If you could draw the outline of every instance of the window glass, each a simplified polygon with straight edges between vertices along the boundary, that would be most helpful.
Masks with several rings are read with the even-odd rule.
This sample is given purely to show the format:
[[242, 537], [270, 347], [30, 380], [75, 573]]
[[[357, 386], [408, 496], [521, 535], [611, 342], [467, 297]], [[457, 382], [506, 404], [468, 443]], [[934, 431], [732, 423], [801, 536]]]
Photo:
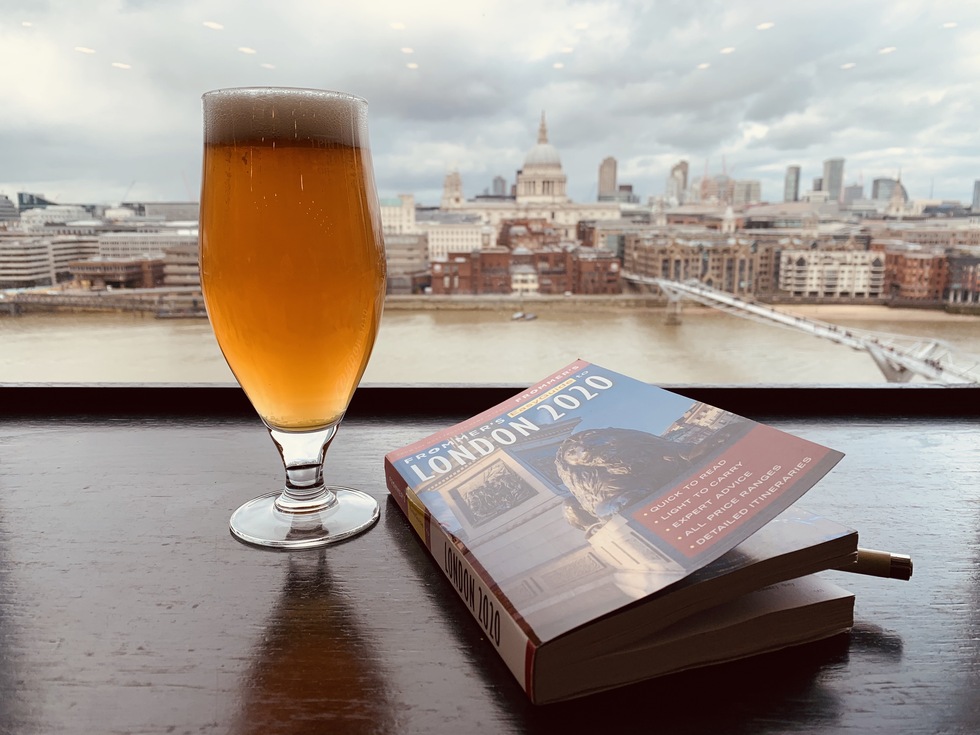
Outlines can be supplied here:
[[367, 383], [527, 383], [579, 357], [658, 383], [795, 383], [980, 382], [980, 166], [976, 137], [980, 35], [980, 6], [973, 2], [613, 2], [602, 0], [329, 3], [285, 0], [233, 4], [206, 0], [13, 1], [0, 21], [0, 59], [6, 72], [0, 108], [0, 382], [232, 382], [204, 314], [197, 263], [201, 143], [201, 93], [214, 88], [266, 85], [339, 89], [368, 98], [373, 158], [389, 269], [387, 304]]

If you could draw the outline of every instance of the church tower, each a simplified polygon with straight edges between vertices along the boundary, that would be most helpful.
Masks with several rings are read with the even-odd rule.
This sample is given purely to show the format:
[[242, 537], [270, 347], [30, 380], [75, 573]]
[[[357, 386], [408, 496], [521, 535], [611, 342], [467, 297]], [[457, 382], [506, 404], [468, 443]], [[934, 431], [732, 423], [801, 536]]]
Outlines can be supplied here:
[[464, 202], [461, 176], [458, 171], [454, 170], [447, 174], [444, 180], [443, 192], [441, 202], [441, 209], [458, 209]]
[[724, 213], [722, 221], [721, 230], [722, 234], [734, 234], [736, 230], [736, 220], [732, 206], [728, 205]]

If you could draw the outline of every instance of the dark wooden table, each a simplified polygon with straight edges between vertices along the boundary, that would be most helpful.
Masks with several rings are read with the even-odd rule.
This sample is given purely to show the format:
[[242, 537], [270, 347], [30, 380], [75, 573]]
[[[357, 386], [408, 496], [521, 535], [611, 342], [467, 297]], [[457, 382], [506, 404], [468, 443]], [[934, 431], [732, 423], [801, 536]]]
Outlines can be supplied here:
[[362, 389], [327, 459], [328, 479], [368, 490], [382, 502], [381, 522], [364, 536], [322, 551], [279, 553], [247, 548], [229, 536], [227, 517], [243, 501], [280, 485], [281, 469], [271, 441], [236, 389], [7, 387], [0, 387], [0, 733], [477, 733], [648, 732], [681, 733], [980, 733], [980, 410], [976, 390], [829, 391], [689, 389], [688, 393], [844, 451], [847, 458], [800, 503], [859, 529], [862, 545], [911, 554], [917, 566], [909, 583], [834, 572], [834, 580], [856, 593], [856, 626], [849, 636], [728, 665], [690, 672], [559, 705], [531, 707], [386, 494], [381, 456], [517, 391], [513, 390]]

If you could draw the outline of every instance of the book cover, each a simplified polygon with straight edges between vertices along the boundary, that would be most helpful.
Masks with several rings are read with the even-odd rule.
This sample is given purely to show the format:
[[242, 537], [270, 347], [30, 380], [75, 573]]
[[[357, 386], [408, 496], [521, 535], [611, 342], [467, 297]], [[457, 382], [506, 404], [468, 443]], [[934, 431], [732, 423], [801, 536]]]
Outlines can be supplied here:
[[636, 380], [585, 361], [577, 361], [498, 406], [385, 456], [388, 489], [519, 681], [529, 690], [539, 647], [583, 626], [667, 589], [730, 551], [788, 508], [842, 458], [841, 453], [768, 426]]

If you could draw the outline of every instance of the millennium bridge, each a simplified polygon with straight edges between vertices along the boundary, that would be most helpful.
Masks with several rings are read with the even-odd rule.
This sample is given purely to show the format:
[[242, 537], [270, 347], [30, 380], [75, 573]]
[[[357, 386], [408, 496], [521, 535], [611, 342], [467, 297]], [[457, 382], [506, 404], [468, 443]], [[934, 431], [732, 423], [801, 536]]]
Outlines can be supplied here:
[[841, 326], [781, 311], [769, 305], [739, 297], [692, 280], [683, 282], [624, 273], [623, 278], [633, 283], [657, 286], [669, 298], [669, 318], [678, 319], [681, 300], [688, 299], [737, 316], [759, 322], [798, 330], [869, 354], [889, 382], [904, 383], [918, 375], [932, 382], [948, 384], [980, 383], [980, 358], [956, 353], [955, 349], [941, 340], [875, 332]]

